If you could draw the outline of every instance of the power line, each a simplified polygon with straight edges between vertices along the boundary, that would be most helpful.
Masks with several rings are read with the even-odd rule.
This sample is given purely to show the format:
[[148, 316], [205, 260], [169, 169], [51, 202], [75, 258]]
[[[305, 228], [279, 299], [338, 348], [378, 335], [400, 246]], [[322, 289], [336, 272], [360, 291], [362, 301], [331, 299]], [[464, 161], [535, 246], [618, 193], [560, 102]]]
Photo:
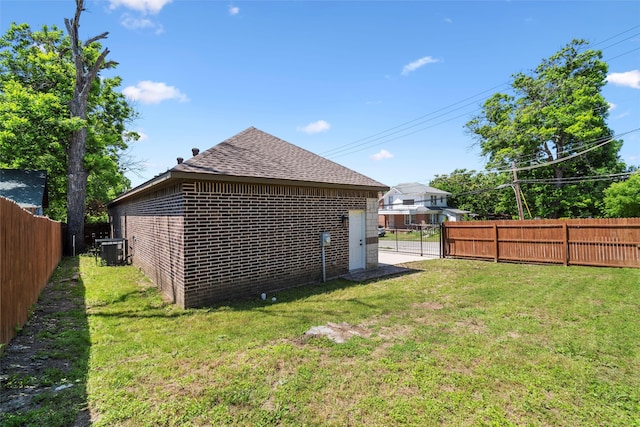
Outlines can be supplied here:
[[[580, 177], [567, 177], [559, 179], [533, 179], [517, 180], [521, 184], [559, 184], [568, 185], [588, 182], [607, 181], [611, 181], [625, 179], [631, 176], [631, 175], [640, 173], [640, 172], [636, 171], [628, 172], [613, 174], [608, 174]], [[511, 183], [503, 184], [494, 187], [487, 187], [466, 192], [451, 194], [452, 199], [453, 198], [464, 195], [472, 195], [479, 194], [490, 191], [499, 190], [511, 185]]]
[[519, 179], [518, 183], [537, 184], [571, 184], [591, 182], [616, 180], [625, 179], [637, 172], [626, 172], [622, 173], [588, 176], [580, 177], [549, 178], [551, 179]]
[[634, 38], [635, 37], [639, 35], [640, 35], [640, 33], [636, 33], [626, 38], [609, 45], [610, 46], [606, 46], [601, 50], [606, 49], [607, 49], [617, 45]]
[[[508, 81], [500, 84], [457, 102], [418, 117], [400, 124], [346, 144], [334, 148], [319, 154], [329, 158], [334, 158], [351, 154], [407, 137], [431, 128], [468, 115], [478, 111], [477, 107], [473, 111], [406, 133], [406, 132], [417, 127], [460, 110], [479, 101], [478, 97], [511, 83], [512, 82]], [[640, 25], [638, 25], [616, 34], [604, 40], [592, 45], [594, 47], [615, 39], [640, 27]], [[640, 33], [636, 33], [624, 39], [609, 45], [602, 49], [606, 49], [612, 47], [639, 35]], [[636, 48], [611, 58], [609, 60], [620, 57], [640, 49]]]
[[471, 112], [466, 112], [459, 115], [425, 127], [391, 138], [378, 143], [372, 144], [375, 140], [367, 143], [367, 147], [355, 149], [356, 147], [352, 150], [347, 149], [348, 152], [344, 152], [340, 154], [336, 153], [336, 154], [327, 156], [330, 158], [340, 157], [341, 156], [350, 154], [381, 145], [421, 132], [425, 130], [451, 121], [463, 117], [468, 116]]
[[[425, 123], [447, 115], [451, 113], [478, 102], [477, 98], [485, 94], [501, 87], [509, 83], [502, 83], [491, 88], [444, 107], [440, 108], [411, 120], [369, 136], [319, 154], [323, 156], [334, 157], [344, 151], [356, 152], [361, 150], [350, 151], [351, 150], [397, 134]], [[435, 116], [436, 114], [447, 110], [451, 110]], [[460, 104], [464, 104], [456, 108], [452, 108]], [[434, 117], [428, 119], [426, 118], [434, 115]], [[392, 140], [399, 139], [394, 137]], [[418, 122], [414, 124], [411, 123]]]
[[602, 44], [611, 40], [617, 38], [617, 37], [639, 28], [640, 28], [640, 25], [638, 25], [630, 28], [612, 36], [601, 41], [593, 44], [593, 46], [596, 46]]
[[[521, 167], [523, 168], [532, 166], [531, 165], [534, 161], [536, 166], [542, 164], [540, 161], [541, 157], [548, 156], [548, 154], [539, 149], [539, 151], [533, 154], [522, 157], [518, 156], [517, 159], [516, 168]], [[593, 144], [597, 144], [602, 142], [603, 138], [610, 138], [614, 139], [618, 137], [634, 131], [630, 131], [625, 133], [610, 137], [608, 136], [585, 142], [581, 142], [571, 143], [570, 149], [575, 152], [580, 150], [593, 148]]]
[[601, 141], [595, 145], [582, 151], [563, 157], [554, 159], [554, 160], [534, 165], [527, 166], [501, 170], [496, 170], [493, 172], [499, 173], [515, 171], [524, 171], [531, 170], [563, 162], [571, 159], [596, 149], [605, 145], [615, 140], [620, 137], [630, 133], [636, 132], [640, 130], [640, 127], [635, 129], [619, 134], [610, 137], [608, 136], [604, 138], [609, 138], [603, 141], [601, 138], [595, 141]]

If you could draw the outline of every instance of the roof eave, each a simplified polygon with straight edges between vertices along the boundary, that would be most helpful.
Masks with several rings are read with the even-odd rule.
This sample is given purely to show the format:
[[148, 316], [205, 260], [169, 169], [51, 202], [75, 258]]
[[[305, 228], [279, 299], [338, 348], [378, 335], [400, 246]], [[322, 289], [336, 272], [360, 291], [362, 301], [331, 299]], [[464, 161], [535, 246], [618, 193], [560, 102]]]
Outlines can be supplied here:
[[116, 204], [135, 195], [146, 193], [148, 191], [162, 183], [169, 181], [172, 177], [171, 176], [171, 171], [167, 171], [132, 189], [120, 195], [111, 201], [107, 204], [107, 208]]
[[151, 191], [158, 186], [173, 181], [199, 180], [202, 181], [214, 181], [232, 183], [245, 183], [296, 186], [300, 186], [316, 188], [334, 188], [373, 191], [377, 192], [382, 191], [387, 191], [389, 187], [382, 186], [350, 184], [289, 180], [260, 177], [241, 176], [188, 172], [170, 170], [168, 171], [125, 193], [124, 193], [108, 203], [108, 207], [112, 206], [132, 197], [138, 195]]

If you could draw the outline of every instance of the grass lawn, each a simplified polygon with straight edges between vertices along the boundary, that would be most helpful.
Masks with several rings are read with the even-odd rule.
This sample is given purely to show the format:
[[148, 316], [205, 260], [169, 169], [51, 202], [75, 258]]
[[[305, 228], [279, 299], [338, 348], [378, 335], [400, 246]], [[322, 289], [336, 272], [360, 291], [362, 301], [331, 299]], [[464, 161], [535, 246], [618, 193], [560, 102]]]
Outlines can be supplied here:
[[[81, 383], [87, 393], [75, 393], [78, 411], [87, 405], [96, 426], [196, 426], [201, 425], [380, 426], [403, 425], [428, 426], [526, 425], [539, 426], [640, 426], [640, 269], [623, 269], [502, 264], [455, 260], [432, 260], [411, 264], [416, 273], [363, 284], [338, 281], [277, 294], [277, 302], [254, 300], [206, 309], [183, 310], [164, 303], [156, 290], [134, 267], [97, 267], [91, 258], [79, 257], [89, 341], [70, 341], [71, 345], [89, 346], [84, 372], [68, 374]], [[364, 334], [339, 345], [325, 337], [307, 337], [304, 331], [329, 322], [354, 324]]]

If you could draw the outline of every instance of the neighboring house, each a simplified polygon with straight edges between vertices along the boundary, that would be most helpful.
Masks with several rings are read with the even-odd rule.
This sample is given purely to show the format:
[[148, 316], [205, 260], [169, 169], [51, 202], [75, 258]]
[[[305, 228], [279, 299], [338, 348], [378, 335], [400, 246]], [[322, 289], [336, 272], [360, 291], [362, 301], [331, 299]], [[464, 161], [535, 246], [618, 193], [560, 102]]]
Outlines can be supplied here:
[[[352, 270], [377, 268], [378, 264], [377, 195], [389, 187], [356, 172], [252, 127], [203, 152], [193, 149], [193, 157], [183, 162], [180, 157], [175, 167], [113, 200], [108, 206], [114, 237], [127, 238], [133, 263], [141, 268], [171, 301], [182, 307], [197, 307], [215, 304], [240, 296], [255, 296], [339, 276]], [[331, 242], [322, 250], [321, 235], [325, 231], [330, 232]]]
[[418, 183], [405, 183], [394, 186], [379, 199], [379, 225], [389, 229], [408, 228], [417, 228], [432, 225], [436, 225], [446, 220], [451, 221], [459, 221], [470, 212], [452, 208], [448, 206], [447, 198], [451, 193]]
[[0, 196], [15, 201], [19, 206], [35, 215], [43, 215], [43, 210], [48, 207], [48, 188], [46, 172], [42, 171], [11, 169], [0, 169]]
[[474, 217], [478, 214], [474, 214], [470, 211], [453, 208], [447, 208], [442, 210], [442, 214], [443, 214], [447, 221], [463, 221], [465, 217]]

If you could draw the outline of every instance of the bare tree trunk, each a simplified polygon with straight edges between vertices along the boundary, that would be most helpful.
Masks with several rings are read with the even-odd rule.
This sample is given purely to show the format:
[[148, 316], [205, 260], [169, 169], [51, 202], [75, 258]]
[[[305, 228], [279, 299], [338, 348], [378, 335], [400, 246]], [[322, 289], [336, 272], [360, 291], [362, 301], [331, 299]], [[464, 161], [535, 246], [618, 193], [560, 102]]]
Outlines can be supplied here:
[[[86, 152], [87, 128], [85, 126], [73, 132], [67, 149], [68, 159], [67, 215], [67, 239], [66, 254], [82, 253], [85, 249], [84, 236], [84, 224], [86, 208], [85, 202], [88, 173], [84, 165], [84, 159]], [[73, 99], [70, 104], [70, 110], [71, 116], [86, 120], [90, 87], [102, 67], [108, 67], [110, 63], [105, 63], [105, 59], [110, 50], [104, 50], [93, 65], [87, 64], [82, 54], [83, 46], [80, 42], [78, 34], [80, 16], [84, 8], [84, 0], [76, 0], [76, 10], [74, 18], [64, 20], [71, 42], [71, 50], [76, 72]], [[84, 46], [106, 37], [107, 32], [85, 41]]]
[[[85, 248], [84, 239], [84, 223], [86, 207], [85, 203], [88, 174], [84, 167], [84, 157], [86, 153], [86, 143], [87, 129], [84, 127], [72, 133], [68, 149], [68, 166], [67, 207], [67, 246], [66, 250], [67, 254], [79, 253], [83, 252]], [[73, 101], [71, 111], [72, 116], [79, 117], [78, 113], [73, 106], [77, 102]], [[84, 110], [86, 114], [86, 104]]]

